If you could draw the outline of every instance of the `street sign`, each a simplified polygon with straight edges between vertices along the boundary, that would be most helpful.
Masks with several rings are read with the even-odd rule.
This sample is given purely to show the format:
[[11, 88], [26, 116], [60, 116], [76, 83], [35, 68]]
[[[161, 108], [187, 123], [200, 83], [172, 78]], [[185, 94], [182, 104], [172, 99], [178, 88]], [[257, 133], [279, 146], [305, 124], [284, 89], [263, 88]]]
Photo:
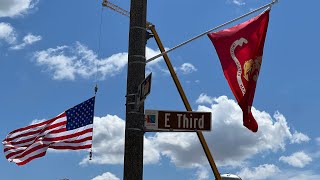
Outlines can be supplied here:
[[202, 131], [210, 131], [211, 129], [211, 112], [204, 112], [182, 111], [176, 111], [154, 110], [145, 110], [145, 131], [197, 131], [195, 130]]
[[150, 94], [151, 88], [151, 83], [152, 73], [150, 73], [143, 81], [139, 86], [138, 88], [137, 101], [136, 99], [137, 103], [138, 108], [143, 101], [144, 103], [144, 101], [149, 94]]

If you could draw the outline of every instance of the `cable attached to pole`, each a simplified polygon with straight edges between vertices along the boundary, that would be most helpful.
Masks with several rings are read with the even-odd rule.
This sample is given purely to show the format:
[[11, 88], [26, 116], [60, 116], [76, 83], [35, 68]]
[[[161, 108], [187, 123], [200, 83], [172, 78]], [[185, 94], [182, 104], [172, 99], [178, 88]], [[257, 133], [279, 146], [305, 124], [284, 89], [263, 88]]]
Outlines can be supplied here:
[[[92, 160], [93, 152], [92, 144], [90, 149], [89, 156], [89, 160]], [[96, 96], [98, 89], [98, 85], [97, 82], [94, 88], [94, 96]], [[92, 132], [92, 143], [93, 141], [93, 130]]]
[[[89, 156], [89, 160], [92, 160], [93, 152], [92, 144], [90, 149]], [[94, 88], [94, 96], [96, 96], [98, 89], [98, 85], [97, 82]], [[92, 143], [93, 141], [93, 130], [92, 132]]]
[[147, 60], [146, 59], [146, 63], [148, 63], [174, 50], [191, 42], [209, 33], [227, 25], [245, 17], [263, 9], [268, 7], [271, 8], [272, 6], [273, 5], [279, 1], [277, 0], [273, 0], [272, 2], [258, 8], [243, 15], [236, 18], [225, 23], [215, 27], [190, 39], [170, 49], [155, 56]]
[[[101, 9], [100, 22], [99, 26], [98, 41], [98, 46], [97, 57], [99, 57], [101, 46], [101, 38], [102, 30], [103, 14], [102, 16], [103, 12], [103, 6]], [[95, 83], [94, 92], [94, 96], [96, 96], [98, 89], [98, 64], [95, 60]], [[92, 146], [91, 146], [89, 154], [89, 160], [92, 160], [93, 153], [93, 149]], [[93, 140], [93, 130], [92, 132], [92, 142]]]

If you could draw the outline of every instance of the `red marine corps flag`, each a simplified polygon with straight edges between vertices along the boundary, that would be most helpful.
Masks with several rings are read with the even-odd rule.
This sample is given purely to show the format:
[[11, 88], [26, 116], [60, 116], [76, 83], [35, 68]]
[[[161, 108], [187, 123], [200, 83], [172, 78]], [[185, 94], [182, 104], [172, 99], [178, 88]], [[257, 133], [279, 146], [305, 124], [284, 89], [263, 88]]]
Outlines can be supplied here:
[[220, 60], [223, 70], [225, 76], [233, 93], [235, 96], [243, 112], [243, 125], [252, 131], [257, 133], [258, 125], [251, 112], [252, 105], [257, 81], [262, 61], [263, 49], [268, 25], [270, 9], [261, 14], [243, 23], [237, 25], [228, 29], [225, 29], [221, 31], [208, 34], [215, 48]]

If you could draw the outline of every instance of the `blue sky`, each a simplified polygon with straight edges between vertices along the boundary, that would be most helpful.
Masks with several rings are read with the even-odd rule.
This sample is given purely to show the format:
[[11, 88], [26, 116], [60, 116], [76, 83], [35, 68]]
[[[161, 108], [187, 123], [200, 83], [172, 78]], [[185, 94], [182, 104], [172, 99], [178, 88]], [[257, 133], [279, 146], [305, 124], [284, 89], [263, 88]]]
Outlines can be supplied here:
[[[88, 151], [49, 151], [46, 156], [35, 160], [21, 167], [7, 161], [4, 156], [0, 158], [1, 178], [5, 180], [32, 179], [43, 179], [54, 180], [66, 178], [78, 180], [115, 180], [123, 178], [123, 165], [126, 79], [129, 19], [106, 8], [102, 9], [100, 1], [84, 1], [0, 0], [0, 43], [1, 117], [0, 136], [2, 140], [10, 131], [37, 121], [51, 118], [92, 96], [95, 83], [99, 85], [95, 112], [93, 161], [88, 161]], [[282, 0], [271, 9], [269, 26], [264, 51], [263, 61], [254, 101], [253, 113], [259, 125], [259, 132], [253, 133], [242, 126], [242, 113], [223, 75], [217, 55], [209, 39], [205, 36], [170, 53], [169, 56], [176, 70], [186, 94], [194, 110], [209, 111], [213, 113], [212, 131], [204, 133], [220, 172], [238, 174], [244, 179], [289, 180], [320, 179], [320, 155], [319, 112], [320, 108], [318, 91], [320, 92], [318, 69], [320, 65], [318, 53], [320, 39], [317, 13], [320, 2], [316, 1], [305, 2]], [[170, 48], [196, 35], [270, 2], [266, 0], [252, 0], [184, 1], [148, 1], [147, 19], [154, 24], [166, 48]], [[195, 133], [146, 133], [144, 144], [144, 179], [196, 179], [201, 180], [214, 178]], [[145, 103], [145, 109], [186, 110], [162, 59], [158, 59], [147, 65], [147, 72], [153, 72], [152, 90]], [[149, 39], [147, 46], [147, 59], [159, 53], [154, 39]], [[130, 5], [129, 1], [111, 1], [127, 10]], [[101, 16], [102, 18], [101, 37], [99, 33]], [[99, 51], [99, 38], [101, 42]]]

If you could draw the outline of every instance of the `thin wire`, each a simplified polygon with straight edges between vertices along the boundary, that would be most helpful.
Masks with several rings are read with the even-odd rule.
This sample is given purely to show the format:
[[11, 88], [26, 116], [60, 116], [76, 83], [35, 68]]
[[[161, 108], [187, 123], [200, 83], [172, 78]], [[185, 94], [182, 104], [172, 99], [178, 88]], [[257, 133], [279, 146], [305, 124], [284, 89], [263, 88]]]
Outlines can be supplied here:
[[209, 30], [194, 37], [172, 48], [153, 57], [147, 60], [146, 63], [148, 63], [176, 49], [193, 41], [205, 35], [222, 27], [234, 22], [247, 16], [263, 9], [267, 7], [271, 8], [272, 5], [278, 2], [278, 0], [273, 0], [272, 2], [258, 8], [254, 10], [236, 18], [225, 23], [215, 27]]
[[[103, 9], [105, 8], [101, 7], [100, 23], [99, 27], [98, 40], [98, 49], [97, 53], [98, 59], [100, 54], [101, 48], [101, 37], [102, 31], [103, 15]], [[96, 86], [97, 88], [98, 76], [98, 64], [96, 61], [96, 65], [95, 80]]]
[[[103, 14], [103, 10], [104, 8], [103, 7], [101, 8], [100, 23], [98, 37], [98, 46], [97, 57], [99, 58], [101, 46], [101, 38], [102, 30]], [[98, 64], [96, 60], [95, 63], [96, 63], [95, 80], [94, 95], [95, 97], [98, 90]], [[89, 160], [92, 160], [93, 151], [92, 144], [90, 149], [89, 156]], [[92, 132], [92, 143], [93, 141], [93, 130]]]

